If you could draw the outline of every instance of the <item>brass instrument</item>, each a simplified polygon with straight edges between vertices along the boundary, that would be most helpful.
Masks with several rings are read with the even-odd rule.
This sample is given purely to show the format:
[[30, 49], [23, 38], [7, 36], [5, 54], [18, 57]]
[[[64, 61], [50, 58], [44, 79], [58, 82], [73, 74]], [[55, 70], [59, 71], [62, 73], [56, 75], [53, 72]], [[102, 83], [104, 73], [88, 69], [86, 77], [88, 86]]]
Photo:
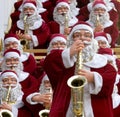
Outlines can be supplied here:
[[4, 100], [8, 103], [9, 103], [9, 99], [11, 90], [11, 85], [9, 85], [8, 92], [7, 93], [6, 100]]
[[[13, 116], [12, 112], [6, 109], [2, 109], [1, 111], [0, 109], [0, 117], [13, 117]], [[11, 86], [10, 84], [8, 90], [7, 95], [5, 101], [5, 102], [9, 104], [9, 99], [11, 90]]]
[[[25, 39], [20, 39], [21, 46], [22, 44], [23, 46], [23, 50], [30, 49], [29, 46], [29, 41]], [[24, 34], [28, 34], [29, 25], [27, 24], [27, 20], [28, 16], [26, 15], [25, 15], [23, 20], [24, 22]]]
[[87, 84], [87, 80], [84, 76], [78, 75], [77, 74], [78, 70], [81, 69], [82, 69], [82, 52], [79, 52], [77, 56], [77, 58], [75, 70], [75, 75], [69, 78], [67, 82], [68, 85], [71, 89], [71, 95], [73, 107], [73, 111], [76, 117], [82, 117], [84, 116], [83, 109], [83, 89], [86, 84]]
[[[65, 23], [64, 24], [65, 28], [69, 28], [68, 21], [69, 21], [67, 13], [62, 14], [64, 15], [65, 19]], [[67, 34], [63, 34], [67, 37], [69, 35]]]
[[96, 16], [96, 23], [95, 25], [96, 27], [102, 24], [100, 22], [100, 17], [98, 13]]
[[[50, 107], [48, 104], [45, 108], [46, 109], [44, 109], [40, 111], [39, 112], [39, 116], [42, 117], [49, 117]], [[52, 88], [50, 87], [46, 89], [46, 94], [47, 92], [52, 93]], [[51, 100], [52, 100], [52, 99], [51, 98]]]

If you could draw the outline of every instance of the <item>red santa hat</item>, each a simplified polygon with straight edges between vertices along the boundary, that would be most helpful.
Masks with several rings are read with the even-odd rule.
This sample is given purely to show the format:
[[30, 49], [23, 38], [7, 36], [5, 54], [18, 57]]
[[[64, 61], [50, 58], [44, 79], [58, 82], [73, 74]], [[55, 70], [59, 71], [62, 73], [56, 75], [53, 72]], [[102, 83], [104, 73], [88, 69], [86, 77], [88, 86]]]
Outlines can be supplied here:
[[107, 10], [107, 8], [105, 2], [102, 0], [95, 0], [93, 3], [92, 7], [95, 9], [98, 8], [102, 8], [106, 10]]
[[49, 46], [47, 50], [48, 55], [52, 49], [53, 51], [52, 45], [53, 43], [58, 41], [63, 42], [66, 44], [67, 43], [67, 39], [63, 34], [55, 33], [57, 34], [52, 34], [50, 38], [50, 41]]
[[57, 42], [58, 41], [66, 43], [67, 40], [66, 37], [62, 34], [57, 33], [59, 34], [54, 34], [51, 36], [50, 43], [51, 45], [53, 42]]
[[110, 48], [100, 48], [99, 50], [98, 48], [98, 53], [103, 55], [108, 59], [106, 60], [112, 61], [116, 60], [115, 59], [113, 55], [113, 50]]
[[86, 30], [88, 30], [92, 35], [92, 39], [94, 37], [93, 30], [91, 26], [87, 23], [83, 21], [81, 21], [79, 22], [72, 27], [71, 30], [70, 34], [69, 35], [69, 39], [73, 39], [73, 37], [72, 37], [75, 32], [79, 32], [81, 29]]
[[95, 38], [95, 40], [99, 41], [100, 40], [106, 42], [107, 46], [110, 47], [109, 43], [111, 42], [111, 38], [104, 32], [99, 32], [94, 34]]
[[6, 70], [2, 72], [0, 76], [0, 78], [1, 82], [4, 78], [8, 78], [8, 76], [12, 76], [16, 79], [17, 79], [18, 82], [18, 76], [16, 72], [11, 70]]
[[20, 55], [21, 55], [19, 50], [15, 49], [9, 49], [4, 52], [4, 57], [7, 58], [12, 58], [10, 57], [19, 58], [20, 60]]
[[17, 35], [15, 34], [6, 34], [4, 38], [4, 44], [8, 44], [10, 42], [18, 42], [16, 43], [20, 44], [20, 42]]
[[36, 5], [37, 7], [36, 2], [35, 0], [25, 0], [23, 4], [23, 8], [30, 7], [35, 9], [36, 11]]
[[56, 4], [56, 8], [63, 6], [67, 6], [69, 10], [70, 8], [68, 1], [69, 0], [58, 0]]

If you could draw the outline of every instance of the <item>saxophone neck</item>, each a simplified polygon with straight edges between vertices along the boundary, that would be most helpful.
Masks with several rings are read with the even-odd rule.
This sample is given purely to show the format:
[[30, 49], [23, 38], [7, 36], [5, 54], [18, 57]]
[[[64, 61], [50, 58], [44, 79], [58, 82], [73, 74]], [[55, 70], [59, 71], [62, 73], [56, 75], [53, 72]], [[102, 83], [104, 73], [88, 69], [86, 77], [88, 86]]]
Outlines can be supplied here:
[[24, 25], [24, 34], [27, 34], [28, 32], [29, 26], [27, 22], [28, 15], [25, 15], [23, 19]]
[[7, 94], [6, 98], [6, 102], [9, 103], [10, 94], [11, 90], [11, 85], [9, 85]]
[[97, 14], [96, 19], [96, 26], [100, 25], [100, 16], [101, 15]]

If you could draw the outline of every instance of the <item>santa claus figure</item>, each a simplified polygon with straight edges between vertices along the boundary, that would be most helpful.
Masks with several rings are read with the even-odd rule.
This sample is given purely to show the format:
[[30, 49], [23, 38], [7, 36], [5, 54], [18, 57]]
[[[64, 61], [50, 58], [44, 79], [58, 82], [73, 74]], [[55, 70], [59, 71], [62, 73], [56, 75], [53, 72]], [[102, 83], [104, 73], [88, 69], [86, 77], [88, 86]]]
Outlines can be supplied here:
[[29, 49], [36, 48], [46, 48], [48, 43], [49, 43], [48, 39], [49, 33], [49, 29], [47, 25], [43, 19], [42, 19], [37, 10], [36, 3], [35, 1], [25, 1], [22, 7], [22, 12], [20, 14], [20, 18], [17, 22], [17, 23], [12, 26], [10, 30], [10, 33], [14, 33], [14, 34], [16, 33], [20, 41], [21, 40], [26, 40], [27, 44], [27, 47], [25, 47]]
[[20, 60], [23, 64], [23, 71], [30, 73], [32, 75], [34, 75], [35, 70], [37, 66], [36, 65], [36, 61], [33, 55], [27, 52], [24, 52], [22, 48], [22, 45], [21, 45], [17, 35], [15, 34], [7, 34], [4, 38], [4, 51], [5, 51], [11, 48], [14, 49], [18, 49], [20, 52], [21, 53]]
[[118, 73], [116, 76], [116, 81], [115, 82], [113, 91], [112, 96], [113, 107], [114, 117], [120, 117], [118, 116], [120, 112], [119, 108], [120, 110], [120, 96], [119, 89], [120, 91], [119, 87], [120, 81], [120, 77], [119, 70], [117, 66], [119, 66], [120, 65], [120, 61], [119, 60], [119, 65], [115, 57], [111, 48], [100, 48], [98, 51], [98, 53], [103, 55], [107, 58], [108, 62], [109, 63], [114, 66], [114, 67]]
[[70, 9], [70, 6], [67, 0], [58, 0], [53, 12], [53, 17], [54, 21], [49, 22], [49, 24], [48, 24], [50, 28], [50, 30], [52, 34], [56, 33], [60, 33], [63, 34], [68, 35], [70, 30], [70, 27], [77, 23], [78, 21], [77, 17], [73, 14], [72, 13]]
[[99, 48], [110, 48], [111, 46], [110, 45], [111, 41], [111, 37], [104, 32], [98, 32], [100, 33], [95, 33], [94, 36], [95, 39], [98, 43]]
[[44, 112], [49, 112], [52, 101], [52, 92], [53, 94], [52, 88], [50, 82], [46, 73], [44, 71], [44, 73], [40, 78], [38, 81], [39, 83], [39, 85], [37, 89], [33, 91], [30, 91], [29, 95], [25, 94], [23, 98], [23, 100], [25, 104], [30, 110], [33, 114], [34, 116], [35, 117], [39, 117], [39, 114], [41, 114], [41, 112], [46, 111]]
[[110, 47], [115, 47], [116, 42], [118, 37], [118, 30], [117, 26], [115, 26], [113, 21], [110, 20], [110, 15], [109, 15], [107, 7], [105, 3], [101, 0], [99, 1], [95, 1], [92, 6], [92, 9], [90, 13], [89, 20], [86, 22], [89, 23], [92, 27], [93, 29], [94, 27], [94, 32], [103, 32], [107, 33], [111, 36], [111, 40], [112, 38], [110, 45], [112, 46]]
[[[113, 66], [107, 63], [107, 59], [103, 55], [97, 54], [98, 46], [94, 38], [93, 30], [90, 26], [90, 25], [84, 22], [81, 22], [77, 24], [72, 28], [69, 36], [70, 42], [67, 49], [61, 50], [57, 50], [52, 53], [52, 52], [46, 56], [44, 63], [44, 68], [50, 80], [53, 90], [54, 90], [53, 95], [53, 99], [50, 112], [49, 117], [73, 117], [76, 115], [75, 111], [73, 112], [74, 109], [78, 109], [79, 108], [74, 108], [74, 103], [71, 99], [76, 99], [71, 92], [71, 88], [68, 86], [73, 85], [74, 88], [74, 79], [72, 83], [72, 79], [74, 78], [75, 74], [84, 76], [87, 81], [83, 87], [83, 92], [84, 90], [83, 97], [83, 115], [86, 117], [105, 117], [110, 116], [108, 117], [113, 117], [113, 109], [111, 96], [113, 91], [113, 88], [117, 72]], [[77, 58], [77, 54], [78, 56], [79, 54], [81, 59]], [[79, 64], [81, 61], [82, 67], [82, 69]], [[78, 94], [79, 96], [79, 90], [75, 95]], [[78, 63], [76, 62], [79, 61]], [[101, 61], [103, 62], [98, 62]]]
[[[16, 23], [19, 19], [19, 16], [23, 8], [24, 2], [27, 1], [31, 1], [29, 0], [23, 0], [15, 2], [14, 7], [15, 8], [14, 12], [12, 12], [10, 16], [12, 21], [12, 25]], [[42, 2], [39, 0], [31, 0], [37, 3], [36, 4], [36, 5], [38, 13], [40, 14], [43, 19], [47, 22], [49, 21], [49, 19], [47, 15], [48, 15], [48, 11], [44, 8], [43, 7]]]
[[19, 77], [19, 81], [22, 87], [22, 91], [25, 93], [29, 93], [27, 92], [33, 87], [35, 88], [37, 86], [37, 82], [36, 78], [31, 75], [27, 72], [24, 72], [23, 69], [23, 65], [21, 61], [20, 60], [20, 51], [16, 49], [9, 49], [4, 52], [4, 57], [2, 65], [2, 71], [7, 70], [13, 70], [17, 73]]
[[[22, 101], [23, 94], [20, 83], [19, 84], [19, 79], [17, 74], [14, 71], [10, 70], [6, 70], [2, 72], [0, 76], [1, 85], [0, 88], [0, 97], [1, 101], [0, 110], [1, 108], [0, 113], [3, 113], [4, 111], [5, 110], [9, 112], [9, 111], [12, 112], [13, 117], [21, 117], [19, 116], [23, 115], [22, 110], [20, 114], [19, 112], [19, 109], [23, 107], [24, 105], [24, 103]], [[27, 113], [29, 116], [29, 111], [28, 114], [26, 110], [26, 114], [25, 112], [23, 117], [27, 116]]]

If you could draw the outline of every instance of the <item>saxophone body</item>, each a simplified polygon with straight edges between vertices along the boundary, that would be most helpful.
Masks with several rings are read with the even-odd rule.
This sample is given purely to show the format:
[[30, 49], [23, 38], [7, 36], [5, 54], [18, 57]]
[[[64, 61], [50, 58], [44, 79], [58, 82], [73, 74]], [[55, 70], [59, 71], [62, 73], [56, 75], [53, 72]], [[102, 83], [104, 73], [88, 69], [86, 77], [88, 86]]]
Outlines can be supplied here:
[[[5, 109], [1, 109], [0, 112], [0, 117], [13, 117], [13, 113], [9, 110]], [[7, 95], [5, 101], [7, 104], [11, 104], [10, 103], [9, 99], [11, 90], [11, 86], [10, 84], [8, 90]], [[1, 102], [2, 104], [2, 101]]]
[[[26, 49], [30, 49], [29, 45], [29, 41], [26, 39], [20, 39], [20, 42], [23, 47], [24, 51]], [[24, 22], [24, 34], [28, 34], [29, 26], [27, 22], [27, 20], [28, 16], [26, 15], [25, 15], [23, 20]]]
[[96, 27], [102, 24], [100, 22], [100, 17], [98, 13], [96, 16], [96, 23], [95, 25]]
[[87, 79], [83, 76], [81, 75], [77, 75], [78, 68], [79, 69], [83, 68], [82, 67], [82, 52], [79, 52], [77, 56], [76, 66], [75, 71], [75, 75], [69, 78], [67, 82], [68, 85], [71, 89], [71, 95], [73, 108], [73, 112], [75, 116], [76, 117], [84, 117], [83, 101], [84, 87], [87, 83]]
[[[45, 109], [39, 111], [39, 116], [42, 117], [49, 117], [50, 109], [50, 105], [46, 105], [45, 108]], [[45, 93], [53, 93], [52, 88], [50, 87], [46, 89]], [[52, 102], [52, 97], [51, 100]]]

